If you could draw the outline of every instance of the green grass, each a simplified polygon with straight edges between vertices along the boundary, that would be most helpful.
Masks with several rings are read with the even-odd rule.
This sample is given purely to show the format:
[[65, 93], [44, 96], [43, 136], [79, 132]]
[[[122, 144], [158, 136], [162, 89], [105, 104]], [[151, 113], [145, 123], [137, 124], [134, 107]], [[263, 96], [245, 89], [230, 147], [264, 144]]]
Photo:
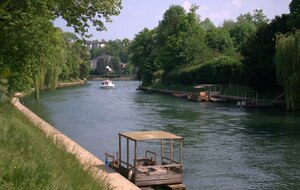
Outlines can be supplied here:
[[75, 156], [65, 151], [63, 147], [58, 148], [51, 139], [47, 137], [17, 110], [13, 106], [8, 103], [0, 104], [0, 189], [57, 189], [61, 190], [86, 189], [109, 189], [104, 181], [96, 181], [87, 171], [83, 170], [83, 166], [78, 161]]
[[196, 90], [192, 87], [195, 85], [183, 85], [177, 84], [169, 85], [165, 85], [161, 83], [158, 83], [156, 84], [151, 87], [157, 89], [170, 90], [175, 91], [190, 92], [196, 92]]
[[[227, 95], [237, 96], [239, 92], [248, 91], [256, 91], [251, 88], [251, 87], [243, 85], [222, 85], [222, 94]], [[283, 92], [269, 91], [258, 91], [258, 98], [264, 100], [272, 100], [276, 98], [276, 97], [282, 93]]]
[[238, 96], [239, 91], [240, 92], [247, 91], [254, 91], [253, 89], [248, 86], [240, 85], [222, 85], [222, 94], [226, 95], [237, 96]]

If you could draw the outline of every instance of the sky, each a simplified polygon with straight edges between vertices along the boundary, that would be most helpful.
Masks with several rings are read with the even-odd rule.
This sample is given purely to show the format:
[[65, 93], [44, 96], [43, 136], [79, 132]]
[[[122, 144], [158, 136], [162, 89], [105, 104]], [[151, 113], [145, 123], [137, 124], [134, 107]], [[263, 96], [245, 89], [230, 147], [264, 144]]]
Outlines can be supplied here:
[[[197, 13], [203, 21], [207, 17], [217, 26], [221, 25], [224, 20], [230, 19], [235, 21], [240, 14], [252, 13], [256, 9], [262, 9], [269, 19], [273, 19], [276, 15], [280, 15], [285, 13], [289, 13], [288, 7], [291, 0], [122, 0], [122, 4], [123, 8], [118, 16], [111, 17], [113, 21], [112, 23], [104, 23], [108, 31], [96, 31], [96, 29], [92, 27], [89, 28], [89, 33], [93, 35], [89, 40], [97, 40], [101, 41], [103, 38], [105, 41], [125, 38], [132, 39], [141, 31], [145, 28], [151, 29], [155, 28], [162, 19], [164, 12], [172, 5], [181, 5], [188, 11], [191, 5], [194, 4], [200, 6]], [[65, 31], [73, 32], [73, 29], [65, 26], [66, 22], [61, 19], [57, 19], [54, 23], [54, 25], [61, 28]]]

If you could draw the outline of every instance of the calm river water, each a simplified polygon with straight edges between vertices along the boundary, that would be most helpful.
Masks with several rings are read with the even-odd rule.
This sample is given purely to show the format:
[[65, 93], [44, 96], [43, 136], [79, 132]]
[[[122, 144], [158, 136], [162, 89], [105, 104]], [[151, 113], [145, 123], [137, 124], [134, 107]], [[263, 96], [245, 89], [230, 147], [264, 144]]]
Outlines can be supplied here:
[[104, 161], [104, 152], [114, 153], [117, 149], [118, 139], [118, 132], [145, 130], [165, 130], [180, 135], [184, 137], [183, 151], [184, 165], [184, 183], [190, 190], [207, 189], [229, 189], [300, 189], [300, 113], [288, 113], [278, 110], [241, 110], [230, 104], [198, 103], [163, 95], [147, 93], [135, 90], [139, 83], [135, 81], [115, 81], [116, 89], [104, 90], [99, 88], [99, 82], [93, 81], [82, 87], [72, 87], [43, 93], [40, 100], [28, 99], [23, 100], [26, 106], [98, 157]]

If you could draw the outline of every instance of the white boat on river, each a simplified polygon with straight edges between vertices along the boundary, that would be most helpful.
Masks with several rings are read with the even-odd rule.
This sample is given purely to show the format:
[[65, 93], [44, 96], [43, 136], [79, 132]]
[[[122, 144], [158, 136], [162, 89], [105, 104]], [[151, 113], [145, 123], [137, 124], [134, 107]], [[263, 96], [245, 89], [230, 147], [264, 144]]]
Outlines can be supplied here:
[[115, 88], [115, 85], [111, 82], [113, 81], [107, 79], [102, 81], [101, 82], [100, 88], [105, 89], [111, 89]]

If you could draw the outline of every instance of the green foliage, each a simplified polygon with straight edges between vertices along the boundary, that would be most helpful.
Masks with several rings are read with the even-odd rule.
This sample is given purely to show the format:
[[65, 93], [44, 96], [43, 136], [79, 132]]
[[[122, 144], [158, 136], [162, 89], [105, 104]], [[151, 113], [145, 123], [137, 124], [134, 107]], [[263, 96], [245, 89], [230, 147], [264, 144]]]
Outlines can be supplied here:
[[300, 110], [300, 98], [299, 100], [300, 93], [300, 30], [296, 30], [294, 34], [286, 35], [277, 35], [276, 46], [276, 51], [275, 60], [277, 71], [278, 80], [284, 87], [286, 99], [287, 109], [294, 110]]
[[74, 27], [76, 31], [82, 34], [86, 31], [90, 22], [98, 26], [100, 30], [104, 29], [103, 22], [99, 19], [103, 17], [106, 20], [110, 20], [110, 16], [118, 14], [121, 7], [120, 1], [113, 1], [106, 0], [101, 2], [84, 0], [78, 1], [47, 0], [43, 1], [36, 0], [16, 1], [3, 0], [0, 4], [0, 71], [7, 67], [12, 73], [8, 78], [7, 86], [10, 93], [12, 94], [18, 91], [30, 91], [32, 87], [36, 89], [36, 97], [39, 97], [39, 90], [45, 87], [54, 88], [59, 78], [64, 79], [71, 77], [75, 78], [87, 75], [79, 72], [81, 67], [85, 74], [88, 67], [86, 51], [82, 48], [75, 35], [68, 33], [63, 35], [61, 31], [53, 26], [52, 20], [60, 16], [64, 18], [70, 26]]
[[[117, 64], [114, 63], [115, 67], [114, 70], [117, 74], [119, 76], [125, 71], [121, 68], [120, 67], [120, 62], [124, 64], [128, 63], [128, 48], [130, 44], [130, 43], [129, 39], [126, 38], [122, 40], [111, 40], [108, 42], [106, 43], [105, 41], [105, 46], [95, 47], [90, 50], [91, 56], [92, 59], [101, 56], [111, 56], [117, 59], [119, 59]], [[102, 72], [99, 70], [100, 69], [96, 70], [94, 74], [99, 74]]]
[[97, 181], [86, 171], [84, 171], [82, 166], [75, 156], [68, 153], [62, 145], [59, 149], [54, 143], [52, 139], [48, 138], [37, 128], [19, 112], [13, 108], [11, 104], [7, 103], [0, 105], [0, 153], [1, 157], [0, 162], [0, 189], [79, 189], [93, 189], [97, 190], [104, 189], [109, 189], [105, 183], [105, 181]]
[[234, 27], [228, 32], [230, 32], [230, 36], [233, 38], [235, 45], [235, 46], [239, 51], [243, 45], [248, 41], [248, 39], [254, 35], [256, 31], [256, 27], [253, 23], [245, 22], [239, 22], [234, 25]]
[[101, 31], [106, 29], [102, 20], [103, 18], [107, 22], [111, 22], [110, 16], [119, 14], [122, 7], [121, 4], [121, 0], [104, 0], [100, 1], [90, 0], [72, 1], [58, 0], [54, 1], [52, 0], [48, 0], [51, 4], [50, 10], [54, 12], [53, 16], [58, 17], [60, 16], [67, 21], [67, 26], [72, 26], [77, 34], [78, 33], [85, 34], [88, 30], [91, 23], [93, 26], [97, 26], [96, 30]]
[[196, 92], [196, 90], [192, 84], [188, 85], [174, 84], [167, 85], [162, 83], [160, 83], [158, 82], [151, 86], [152, 88], [157, 89], [161, 89], [174, 91], [189, 92]]
[[251, 13], [243, 14], [242, 14], [238, 17], [237, 18], [238, 23], [247, 22], [245, 23], [250, 23], [254, 24], [258, 28], [265, 25], [269, 22], [269, 20], [263, 12], [262, 8], [261, 10], [255, 9], [251, 15]]
[[205, 41], [208, 47], [215, 51], [226, 54], [227, 55], [234, 55], [235, 51], [233, 39], [230, 36], [229, 32], [222, 28], [213, 28], [208, 30], [207, 31]]
[[[102, 55], [104, 56], [100, 56], [98, 60], [97, 65], [95, 72], [96, 75], [105, 76], [113, 75], [117, 76], [117, 77], [121, 75], [122, 71], [120, 59], [118, 57], [114, 57], [107, 55]], [[110, 71], [105, 67], [109, 66], [112, 70], [113, 71]]]
[[300, 0], [292, 0], [290, 4], [289, 5], [290, 12], [291, 18], [289, 20], [289, 25], [290, 27], [294, 27], [299, 29], [300, 27]]
[[289, 17], [286, 15], [282, 15], [281, 17], [277, 16], [271, 23], [266, 26], [261, 28], [257, 31], [255, 36], [252, 36], [242, 48], [241, 53], [244, 57], [243, 63], [244, 63], [248, 75], [249, 85], [257, 90], [261, 90], [278, 88], [277, 85], [276, 74], [276, 70], [274, 62], [275, 48], [275, 43], [274, 38], [276, 33], [279, 32], [286, 33], [288, 30], [287, 22]]
[[239, 50], [247, 43], [248, 39], [255, 35], [256, 31], [261, 28], [265, 27], [268, 24], [269, 20], [263, 12], [263, 10], [256, 10], [258, 9], [254, 10], [252, 14], [251, 13], [241, 14], [241, 15], [237, 17], [237, 22], [235, 22], [231, 20], [225, 20], [223, 23], [223, 28], [229, 32], [231, 37], [232, 37], [236, 48]]
[[200, 24], [201, 28], [205, 30], [205, 31], [214, 29], [215, 27], [215, 26], [212, 21], [208, 18], [206, 18], [206, 19], [200, 22]]
[[92, 48], [91, 48], [90, 52], [91, 56], [91, 59], [95, 58], [101, 55], [102, 55], [102, 51], [100, 50], [103, 48], [99, 48], [94, 47]]
[[137, 34], [134, 39], [129, 48], [129, 51], [131, 64], [137, 68], [137, 77], [138, 79], [142, 79], [143, 83], [144, 86], [151, 84], [153, 78], [152, 74], [161, 68], [159, 64], [158, 63], [154, 61], [155, 49], [155, 42], [154, 37], [156, 33], [155, 30], [150, 30], [146, 28], [145, 29]]
[[244, 67], [238, 59], [225, 56], [213, 59], [204, 63], [178, 69], [174, 70], [167, 75], [166, 78], [169, 84], [203, 84], [207, 83], [216, 84], [223, 84], [236, 83], [240, 84], [245, 82], [245, 72]]
[[[201, 28], [199, 20], [195, 12], [196, 12], [197, 7], [194, 6], [189, 13], [186, 13], [183, 7], [173, 5], [164, 14], [163, 19], [155, 29], [151, 30], [145, 29], [136, 36], [129, 49], [131, 54], [130, 60], [138, 69], [138, 78], [142, 79], [144, 85], [150, 85], [153, 81], [153, 76], [157, 71], [162, 70], [164, 74], [162, 78], [164, 81], [164, 76], [174, 69], [198, 60], [206, 60], [208, 48], [204, 41], [205, 35], [205, 31]], [[154, 80], [160, 80], [156, 76]]]
[[205, 35], [204, 31], [201, 27], [199, 23], [200, 23], [196, 14], [196, 7], [192, 8], [190, 12], [186, 13], [183, 7], [174, 5], [169, 8], [164, 14], [163, 19], [159, 24], [157, 28], [157, 32], [155, 38], [156, 42], [156, 54], [155, 61], [159, 63], [166, 74], [172, 70], [181, 66], [188, 64], [196, 58], [200, 58], [205, 59], [204, 53], [207, 48], [203, 40]]

